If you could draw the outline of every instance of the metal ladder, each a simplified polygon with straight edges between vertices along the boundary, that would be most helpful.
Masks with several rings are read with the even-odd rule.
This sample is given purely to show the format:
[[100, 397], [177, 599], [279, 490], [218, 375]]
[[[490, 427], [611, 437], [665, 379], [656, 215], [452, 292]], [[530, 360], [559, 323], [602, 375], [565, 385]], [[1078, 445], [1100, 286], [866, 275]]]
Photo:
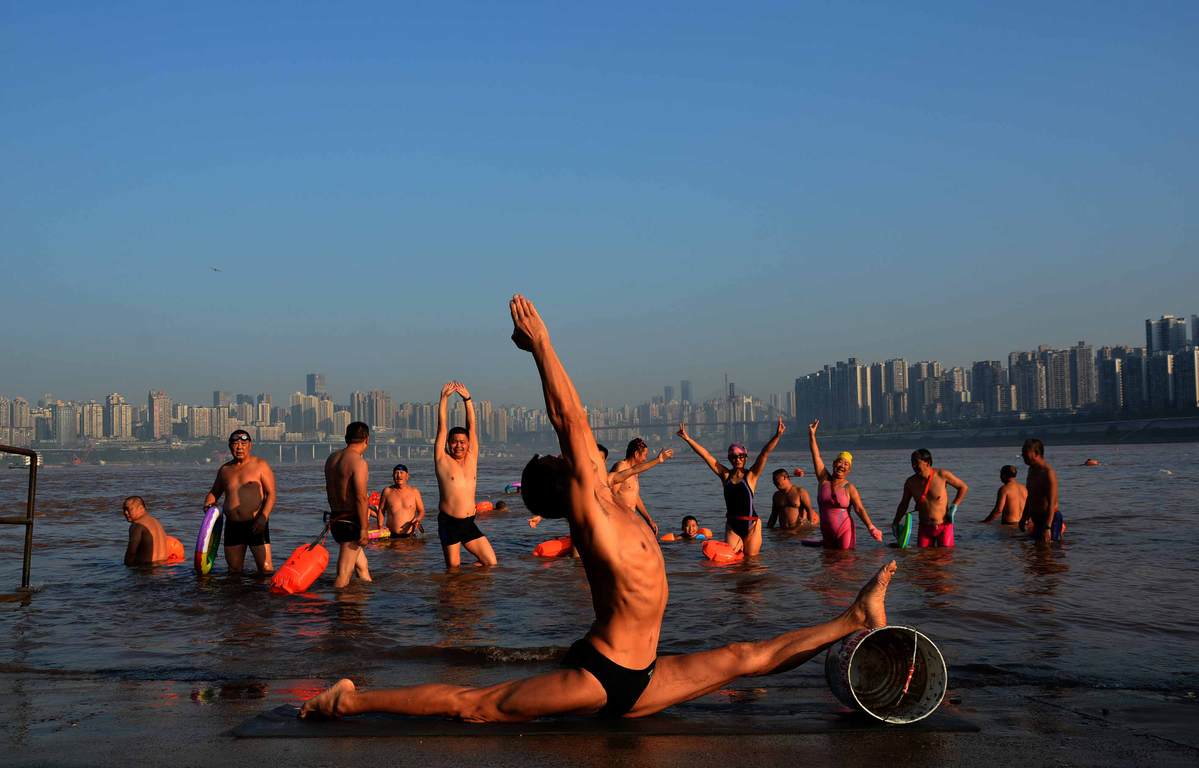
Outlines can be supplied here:
[[30, 575], [34, 516], [37, 480], [38, 460], [38, 454], [34, 451], [28, 449], [4, 445], [0, 445], [0, 453], [14, 454], [30, 458], [26, 512], [24, 517], [0, 517], [0, 525], [26, 525], [23, 559], [21, 590], [28, 590], [30, 585]]

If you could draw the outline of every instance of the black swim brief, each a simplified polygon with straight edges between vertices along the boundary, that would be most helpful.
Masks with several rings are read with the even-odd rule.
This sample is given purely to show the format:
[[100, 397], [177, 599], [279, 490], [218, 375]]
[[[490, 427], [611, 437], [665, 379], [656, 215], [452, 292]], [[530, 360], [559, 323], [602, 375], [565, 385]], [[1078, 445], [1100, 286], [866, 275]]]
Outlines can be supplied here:
[[656, 658], [646, 669], [636, 670], [617, 665], [597, 650], [586, 637], [575, 642], [561, 661], [561, 666], [580, 669], [588, 672], [594, 676], [607, 693], [607, 702], [597, 713], [597, 717], [606, 718], [621, 717], [632, 709], [650, 682], [656, 666]]
[[243, 521], [235, 521], [226, 517], [224, 524], [225, 546], [258, 546], [270, 544], [269, 525], [269, 520], [265, 523], [261, 535], [253, 532], [254, 518]]
[[439, 538], [442, 546], [448, 546], [456, 544], [469, 542], [484, 536], [475, 523], [476, 515], [465, 518], [458, 518], [450, 516], [443, 512], [439, 512], [437, 517]]
[[361, 526], [357, 517], [343, 517], [332, 519], [329, 523], [329, 531], [336, 543], [357, 543], [361, 538]]

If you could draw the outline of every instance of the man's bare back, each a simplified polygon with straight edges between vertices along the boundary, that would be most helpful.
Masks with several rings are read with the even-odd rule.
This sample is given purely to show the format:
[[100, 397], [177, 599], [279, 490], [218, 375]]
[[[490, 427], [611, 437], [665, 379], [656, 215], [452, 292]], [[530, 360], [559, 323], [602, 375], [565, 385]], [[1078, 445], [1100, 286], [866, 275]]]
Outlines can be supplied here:
[[1000, 486], [997, 492], [996, 503], [990, 514], [982, 521], [989, 523], [999, 516], [1003, 525], [1017, 525], [1022, 518], [1029, 493], [1027, 488], [1016, 480], [1012, 479]]

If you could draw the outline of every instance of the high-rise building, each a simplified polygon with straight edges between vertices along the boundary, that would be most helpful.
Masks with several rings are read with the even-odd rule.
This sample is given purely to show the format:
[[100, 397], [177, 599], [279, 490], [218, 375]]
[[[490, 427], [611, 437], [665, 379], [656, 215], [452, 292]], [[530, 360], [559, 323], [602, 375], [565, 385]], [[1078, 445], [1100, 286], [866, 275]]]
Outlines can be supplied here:
[[1002, 398], [1002, 388], [1007, 386], [1008, 380], [1007, 374], [999, 360], [974, 362], [972, 366], [972, 384], [971, 388], [973, 401], [981, 403], [984, 415], [991, 415], [1001, 412], [1000, 402]]
[[1009, 354], [1009, 379], [1016, 391], [1015, 410], [1030, 412], [1045, 410], [1048, 404], [1045, 365], [1036, 352], [1014, 352]]
[[104, 437], [105, 433], [104, 427], [105, 421], [105, 406], [94, 401], [80, 405], [80, 433], [82, 437], [95, 440]]
[[11, 402], [7, 397], [0, 396], [0, 442], [8, 445], [12, 445], [11, 434]]
[[150, 391], [147, 398], [148, 412], [148, 428], [147, 435], [153, 440], [160, 440], [169, 439], [172, 435], [171, 401], [168, 395], [162, 391]]
[[379, 429], [390, 429], [392, 425], [392, 399], [387, 392], [380, 390], [371, 390], [367, 397], [367, 417], [366, 421], [372, 430]]
[[794, 383], [796, 420], [801, 424], [806, 424], [818, 419], [830, 420], [832, 374], [830, 368], [826, 365], [823, 370], [797, 378]]
[[1117, 348], [1123, 362], [1123, 371], [1122, 380], [1125, 411], [1136, 413], [1146, 410], [1149, 406], [1148, 358], [1144, 347], [1139, 348]]
[[1124, 390], [1124, 362], [1122, 358], [1107, 357], [1099, 359], [1098, 366], [1098, 405], [1104, 411], [1110, 413], [1117, 413], [1125, 409]]
[[321, 373], [309, 373], [306, 377], [306, 394], [310, 396], [316, 396], [327, 393], [325, 381], [325, 375]]
[[352, 421], [368, 422], [368, 397], [366, 393], [359, 391], [353, 391], [351, 395], [350, 409]]
[[256, 404], [262, 404], [264, 403], [270, 406], [272, 402], [270, 393], [258, 393], [256, 396]]
[[680, 398], [683, 403], [689, 403], [693, 402], [692, 397], [692, 389], [690, 380], [680, 380]]
[[333, 435], [333, 424], [334, 404], [332, 399], [327, 393], [323, 393], [317, 398], [315, 418], [315, 428], [316, 432], [328, 435]]
[[1066, 350], [1053, 350], [1041, 345], [1038, 351], [1041, 360], [1045, 367], [1046, 383], [1046, 408], [1053, 410], [1065, 410], [1072, 408], [1073, 398], [1070, 375], [1070, 353]]
[[1155, 352], [1147, 360], [1148, 405], [1151, 411], [1158, 412], [1172, 409], [1175, 403], [1174, 382], [1174, 355], [1169, 352]]
[[891, 401], [886, 392], [885, 385], [887, 364], [879, 362], [869, 364], [870, 401], [871, 413], [870, 422], [874, 424], [886, 424], [893, 422], [893, 415], [891, 411]]
[[336, 436], [344, 435], [352, 419], [350, 411], [342, 409], [340, 410], [335, 410], [333, 414], [332, 427], [331, 435]]
[[1163, 314], [1159, 320], [1146, 319], [1146, 348], [1149, 356], [1159, 352], [1180, 352], [1187, 346], [1186, 329], [1186, 323], [1184, 318], [1171, 315]]
[[73, 446], [78, 442], [79, 432], [79, 408], [73, 404], [58, 401], [50, 404], [52, 439], [59, 446]]
[[229, 392], [217, 390], [219, 391], [213, 391], [212, 398], [212, 407], [217, 408], [225, 407], [226, 408], [232, 404], [232, 396]]
[[1069, 369], [1073, 406], [1077, 408], [1085, 408], [1097, 402], [1097, 389], [1095, 359], [1091, 346], [1080, 340], [1077, 345], [1069, 349]]
[[24, 397], [14, 397], [10, 404], [10, 432], [9, 443], [16, 447], [28, 447], [33, 443], [35, 424], [29, 403]]
[[1190, 318], [1191, 322], [1191, 332], [1190, 345], [1194, 347], [1199, 347], [1199, 315], [1192, 314]]
[[1193, 411], [1199, 407], [1199, 347], [1189, 345], [1187, 349], [1175, 356], [1174, 367], [1175, 384], [1174, 388], [1175, 406], [1178, 410]]
[[664, 403], [668, 404], [674, 400], [674, 389], [672, 385], [664, 385]]
[[213, 421], [216, 408], [206, 408], [197, 406], [190, 409], [188, 423], [188, 439], [203, 439], [213, 436]]

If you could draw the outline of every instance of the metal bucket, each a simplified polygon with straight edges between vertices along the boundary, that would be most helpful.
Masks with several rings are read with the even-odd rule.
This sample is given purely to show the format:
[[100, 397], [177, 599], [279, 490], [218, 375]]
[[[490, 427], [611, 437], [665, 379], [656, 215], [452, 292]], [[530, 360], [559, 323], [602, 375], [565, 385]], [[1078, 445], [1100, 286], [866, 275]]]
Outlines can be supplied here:
[[857, 709], [873, 718], [889, 724], [904, 724], [918, 721], [932, 714], [939, 707], [947, 689], [947, 668], [940, 650], [927, 636], [910, 627], [888, 626], [854, 633], [828, 649], [825, 666], [826, 678], [835, 696], [845, 705]]

